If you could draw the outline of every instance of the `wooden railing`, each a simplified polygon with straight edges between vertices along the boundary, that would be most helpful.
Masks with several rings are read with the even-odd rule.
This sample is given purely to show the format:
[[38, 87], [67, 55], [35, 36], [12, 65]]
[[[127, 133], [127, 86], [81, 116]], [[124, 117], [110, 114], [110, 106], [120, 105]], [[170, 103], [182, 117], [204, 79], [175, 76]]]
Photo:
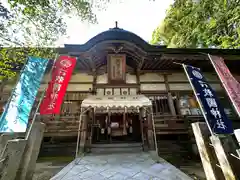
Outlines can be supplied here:
[[46, 124], [45, 134], [45, 137], [50, 136], [75, 136], [77, 135], [79, 120], [78, 118], [74, 118], [70, 117], [69, 118], [63, 117], [65, 118], [60, 117], [58, 118], [56, 117], [51, 120], [47, 120], [46, 116], [45, 118], [41, 120]]
[[204, 120], [203, 117], [199, 116], [184, 116], [178, 115], [174, 116], [170, 115], [159, 115], [155, 114], [154, 116], [154, 120], [156, 132], [156, 134], [162, 135], [160, 134], [188, 134], [188, 131], [191, 123], [193, 122], [202, 121]]
[[[174, 116], [170, 115], [159, 115], [155, 114], [154, 117], [154, 119], [156, 134], [186, 134], [190, 131], [187, 130], [191, 129], [191, 123], [198, 122], [203, 122], [205, 121], [203, 117], [204, 116], [186, 116], [178, 115]], [[236, 117], [230, 117], [228, 118], [232, 120], [234, 130], [235, 129], [239, 129], [240, 127], [240, 119]]]

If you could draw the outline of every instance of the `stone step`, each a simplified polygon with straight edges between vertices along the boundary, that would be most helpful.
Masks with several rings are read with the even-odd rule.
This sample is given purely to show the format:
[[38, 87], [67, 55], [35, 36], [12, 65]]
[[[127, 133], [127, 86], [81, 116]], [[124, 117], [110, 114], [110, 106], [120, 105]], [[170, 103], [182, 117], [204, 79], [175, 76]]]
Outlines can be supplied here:
[[168, 140], [170, 141], [164, 140], [159, 140], [158, 143], [158, 148], [159, 154], [164, 155], [175, 155], [173, 156], [178, 155], [184, 155], [188, 153], [187, 144], [182, 141], [174, 141]]
[[120, 153], [124, 153], [139, 152], [143, 151], [141, 143], [116, 143], [118, 144], [112, 143], [114, 144], [93, 144], [91, 149], [91, 153], [98, 154], [107, 154]]
[[142, 147], [137, 147], [133, 148], [91, 148], [91, 153], [98, 154], [108, 154], [123, 153], [132, 153], [141, 152], [143, 151]]
[[72, 147], [76, 147], [76, 142], [74, 143], [55, 143], [57, 144], [44, 143], [43, 142], [42, 147], [46, 149], [53, 148], [61, 148]]
[[182, 151], [186, 150], [186, 148], [180, 147], [162, 147], [158, 146], [158, 150], [167, 151], [177, 151], [182, 150]]
[[128, 147], [126, 148], [142, 147], [142, 143], [116, 143], [102, 144], [98, 143], [100, 144], [92, 144], [92, 146], [90, 147], [95, 148], [124, 148]]

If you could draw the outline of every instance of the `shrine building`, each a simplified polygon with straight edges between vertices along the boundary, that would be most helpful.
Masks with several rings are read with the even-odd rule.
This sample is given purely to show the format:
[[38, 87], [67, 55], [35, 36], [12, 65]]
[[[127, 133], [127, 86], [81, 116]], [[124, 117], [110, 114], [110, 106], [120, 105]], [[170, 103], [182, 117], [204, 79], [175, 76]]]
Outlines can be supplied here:
[[[200, 49], [170, 48], [160, 45], [151, 45], [136, 34], [120, 28], [116, 26], [95, 36], [84, 44], [65, 44], [63, 48], [58, 49], [59, 54], [73, 56], [77, 57], [77, 64], [70, 80], [62, 107], [60, 115], [42, 116], [38, 118], [46, 124], [44, 141], [45, 145], [49, 142], [57, 144], [68, 141], [76, 142], [79, 127], [80, 125], [80, 147], [82, 151], [91, 151], [91, 148], [98, 144], [131, 143], [140, 143], [144, 151], [154, 149], [156, 141], [182, 137], [192, 138], [191, 123], [198, 121], [204, 121], [199, 107], [187, 78], [182, 67], [179, 63], [190, 65], [201, 68], [206, 78], [218, 95], [224, 108], [226, 113], [233, 122], [234, 127], [239, 127], [240, 124], [236, 114], [207, 55], [208, 54], [220, 56], [224, 58], [227, 65], [234, 76], [240, 81], [240, 54], [239, 50], [220, 49]], [[1, 98], [1, 102], [6, 102], [13, 87], [12, 85], [7, 84], [2, 87]], [[46, 87], [50, 77], [47, 73], [41, 85], [40, 92]], [[79, 125], [79, 121], [80, 113], [83, 113], [81, 121]]]

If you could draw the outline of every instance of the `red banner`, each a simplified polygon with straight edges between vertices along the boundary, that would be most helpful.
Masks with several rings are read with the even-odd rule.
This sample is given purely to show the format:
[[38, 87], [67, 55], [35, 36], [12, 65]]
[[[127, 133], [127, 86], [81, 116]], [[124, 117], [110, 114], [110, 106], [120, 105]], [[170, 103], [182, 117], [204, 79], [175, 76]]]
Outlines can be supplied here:
[[209, 57], [220, 79], [228, 95], [231, 100], [238, 115], [240, 116], [240, 84], [234, 77], [229, 70], [226, 64], [225, 63], [223, 58], [215, 56], [209, 55]]
[[52, 73], [52, 78], [46, 91], [45, 96], [40, 106], [40, 114], [59, 114], [61, 109], [61, 105], [64, 98], [65, 93], [67, 89], [68, 84], [71, 78], [72, 73], [76, 64], [76, 58], [74, 57], [64, 56], [60, 56], [55, 62], [54, 67]]

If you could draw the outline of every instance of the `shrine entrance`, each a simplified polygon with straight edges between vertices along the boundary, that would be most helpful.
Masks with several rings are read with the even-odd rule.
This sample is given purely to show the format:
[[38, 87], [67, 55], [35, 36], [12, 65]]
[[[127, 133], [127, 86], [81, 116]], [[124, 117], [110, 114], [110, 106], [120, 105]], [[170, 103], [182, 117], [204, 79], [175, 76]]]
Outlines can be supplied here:
[[83, 101], [81, 105], [82, 117], [80, 121], [79, 131], [80, 149], [86, 150], [87, 149], [91, 149], [92, 144], [97, 144], [130, 143], [141, 143], [144, 150], [150, 149], [154, 149], [154, 135], [153, 133], [151, 108], [152, 106], [151, 101], [147, 97], [143, 95], [127, 96], [100, 96], [92, 95], [87, 98]]
[[[114, 143], [123, 143], [138, 142], [142, 142], [141, 126], [141, 122], [139, 118], [139, 114], [137, 113], [112, 113], [110, 117], [108, 117], [108, 114], [96, 114], [95, 119], [96, 122], [93, 128], [93, 138], [92, 143], [105, 143], [109, 144]], [[125, 116], [127, 118], [124, 120]]]

